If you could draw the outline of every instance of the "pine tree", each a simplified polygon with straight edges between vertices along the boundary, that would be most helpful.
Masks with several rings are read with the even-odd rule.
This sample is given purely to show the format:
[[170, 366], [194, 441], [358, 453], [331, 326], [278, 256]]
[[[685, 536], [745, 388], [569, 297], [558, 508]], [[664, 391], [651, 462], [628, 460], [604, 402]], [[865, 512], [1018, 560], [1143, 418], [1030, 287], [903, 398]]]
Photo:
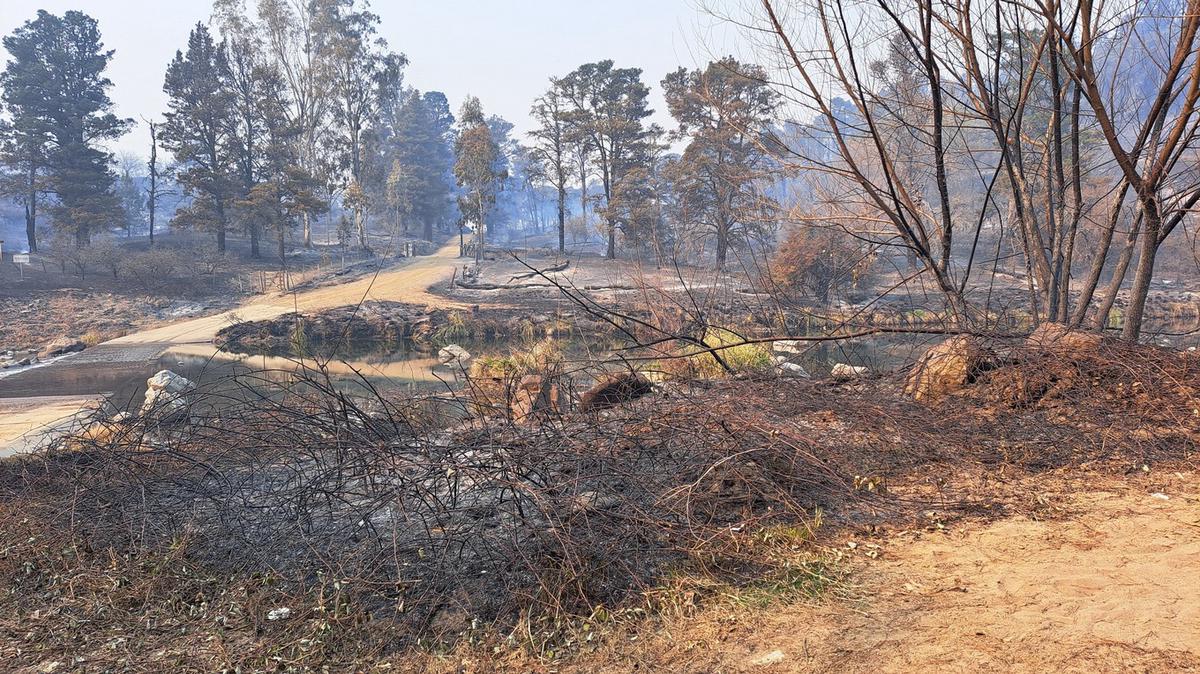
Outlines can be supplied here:
[[231, 74], [225, 43], [216, 44], [204, 24], [198, 24], [191, 32], [186, 53], [178, 52], [166, 72], [164, 91], [169, 97], [169, 107], [162, 130], [162, 145], [172, 152], [178, 164], [176, 180], [192, 198], [192, 204], [176, 213], [176, 223], [215, 233], [218, 252], [225, 252], [229, 205], [236, 193], [236, 178], [232, 171], [236, 161], [234, 139], [237, 124], [235, 98], [231, 85]]
[[772, 144], [769, 135], [777, 104], [776, 96], [767, 83], [766, 73], [759, 67], [740, 63], [731, 56], [711, 63], [703, 70], [688, 71], [682, 68], [666, 77], [662, 83], [669, 110], [679, 125], [674, 137], [690, 140], [681, 158], [671, 166], [670, 175], [692, 221], [703, 228], [699, 235], [714, 242], [717, 267], [725, 266], [730, 248], [767, 238], [779, 205], [764, 192], [765, 178], [772, 167], [772, 157], [764, 150]]
[[102, 144], [123, 134], [131, 122], [114, 116], [107, 91], [113, 84], [103, 75], [114, 52], [104, 48], [96, 21], [82, 12], [70, 11], [60, 16], [41, 10], [36, 19], [27, 22], [2, 41], [11, 58], [0, 80], [5, 104], [11, 117], [11, 125], [4, 131], [3, 161], [22, 176], [20, 199], [25, 206], [27, 234], [31, 250], [36, 250], [36, 218], [40, 193], [52, 193], [56, 199], [48, 209], [58, 233], [82, 246], [90, 241], [91, 232], [122, 223], [121, 203], [113, 192], [114, 177], [112, 156]]
[[[656, 130], [643, 123], [653, 112], [648, 105], [649, 90], [641, 80], [641, 70], [636, 68], [614, 68], [611, 59], [581, 66], [559, 81], [572, 107], [567, 117], [572, 127], [572, 133], [584, 149], [584, 156], [593, 157], [600, 175], [606, 204], [613, 199], [614, 189], [627, 171], [637, 166], [647, 154], [647, 144], [652, 143]], [[607, 228], [607, 257], [613, 259], [616, 255], [616, 235], [620, 226], [613, 213], [601, 209]]]

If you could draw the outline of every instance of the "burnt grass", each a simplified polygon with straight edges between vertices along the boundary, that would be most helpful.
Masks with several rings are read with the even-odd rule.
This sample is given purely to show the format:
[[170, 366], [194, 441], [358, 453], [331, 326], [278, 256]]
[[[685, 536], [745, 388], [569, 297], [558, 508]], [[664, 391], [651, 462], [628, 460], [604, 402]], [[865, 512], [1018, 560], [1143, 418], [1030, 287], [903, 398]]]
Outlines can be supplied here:
[[[904, 396], [901, 376], [838, 381], [755, 378], [673, 384], [629, 404], [597, 413], [571, 412], [520, 425], [491, 416], [444, 429], [429, 417], [429, 398], [352, 400], [318, 372], [287, 382], [280, 397], [254, 400], [173, 429], [133, 423], [106, 437], [0, 464], [0, 583], [0, 656], [17, 668], [82, 657], [96, 670], [353, 669], [405, 651], [468, 643], [487, 649], [516, 634], [557, 635], [572, 620], [642, 606], [666, 583], [693, 577], [699, 602], [713, 582], [737, 588], [771, 576], [845, 531], [867, 536], [970, 518], [995, 518], [1036, 508], [1022, 480], [1061, 471], [1123, 473], [1193, 462], [1200, 433], [1200, 357], [1180, 352], [1107, 343], [1086, 352], [1056, 353], [1015, 348], [1013, 358], [957, 393], [919, 404]], [[804, 529], [819, 511], [824, 524], [815, 537], [779, 547], [761, 532]], [[269, 610], [289, 607], [287, 619], [267, 620]]]

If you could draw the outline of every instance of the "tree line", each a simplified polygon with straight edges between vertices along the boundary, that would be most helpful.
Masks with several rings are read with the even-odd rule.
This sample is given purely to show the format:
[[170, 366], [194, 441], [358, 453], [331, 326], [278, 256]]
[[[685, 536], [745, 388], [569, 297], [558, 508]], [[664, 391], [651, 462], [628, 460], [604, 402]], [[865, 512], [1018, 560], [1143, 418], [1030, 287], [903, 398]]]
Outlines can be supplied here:
[[[770, 130], [775, 99], [760, 68], [724, 58], [702, 71], [679, 70], [661, 81], [678, 128], [668, 131], [646, 121], [652, 115], [641, 71], [600, 60], [553, 79], [530, 113], [537, 126], [525, 139], [514, 138], [512, 123], [484, 113], [481, 101], [469, 97], [455, 117], [444, 94], [404, 86], [405, 58], [379, 37], [379, 18], [358, 0], [259, 0], [250, 7], [236, 0], [216, 0], [211, 22], [197, 24], [165, 70], [163, 88], [169, 103], [160, 120], [149, 120], [147, 185], [141, 198], [127, 165], [118, 176], [105, 144], [127, 132], [133, 121], [114, 116], [105, 71], [113, 52], [104, 48], [96, 22], [81, 12], [41, 13], [4, 40], [12, 58], [1, 80], [6, 114], [3, 139], [6, 191], [25, 206], [29, 248], [37, 250], [39, 205], [47, 205], [54, 231], [70, 233], [76, 246], [86, 245], [92, 233], [128, 223], [130, 211], [145, 209], [153, 222], [164, 179], [172, 182], [187, 199], [171, 216], [171, 226], [209, 234], [221, 253], [230, 234], [248, 238], [251, 256], [260, 256], [260, 240], [273, 236], [281, 257], [292, 230], [310, 247], [315, 219], [335, 214], [339, 241], [368, 250], [372, 226], [433, 239], [435, 232], [474, 227], [482, 240], [511, 228], [514, 220], [541, 224], [549, 201], [563, 251], [571, 213], [585, 229], [593, 218], [610, 259], [622, 248], [667, 259], [689, 238], [715, 241], [716, 261], [723, 265], [731, 247], [768, 237], [776, 203], [762, 192], [761, 170], [769, 163], [761, 140]], [[687, 144], [681, 156], [668, 152], [671, 142]], [[160, 162], [159, 148], [170, 154], [171, 162]]]
[[380, 19], [360, 0], [216, 0], [211, 22], [198, 24], [163, 73], [169, 108], [149, 124], [148, 187], [139, 187], [104, 148], [133, 124], [114, 115], [105, 70], [110, 59], [95, 21], [80, 12], [40, 13], [2, 41], [12, 58], [0, 78], [2, 188], [24, 209], [29, 248], [35, 250], [43, 210], [59, 240], [86, 247], [93, 233], [129, 223], [122, 211], [148, 206], [150, 222], [168, 181], [187, 197], [170, 224], [211, 235], [219, 252], [230, 235], [247, 238], [256, 257], [263, 239], [273, 238], [282, 259], [289, 236], [311, 247], [314, 224], [324, 217], [343, 245], [370, 250], [373, 232], [425, 237], [476, 229], [477, 255], [485, 242], [551, 229], [561, 252], [571, 239], [597, 245], [607, 255], [728, 264], [732, 255], [791, 239], [786, 258], [808, 269], [784, 271], [829, 296], [829, 273], [860, 274], [863, 260], [899, 264], [940, 291], [956, 322], [968, 330], [988, 323], [988, 294], [980, 305], [973, 280], [1009, 272], [1025, 282], [1034, 320], [1105, 326], [1119, 293], [1132, 281], [1124, 336], [1138, 336], [1160, 252], [1180, 253], [1200, 191], [1195, 169], [1200, 69], [1197, 49], [1200, 0], [1141, 0], [1119, 8], [1082, 3], [882, 3], [851, 9], [827, 0], [761, 0], [748, 6], [748, 25], [771, 37], [758, 54], [773, 70], [729, 57], [668, 74], [659, 82], [672, 123], [668, 130], [653, 122], [644, 73], [603, 59], [554, 76], [530, 108], [534, 128], [523, 137], [469, 96], [455, 115], [443, 93], [418, 91], [403, 82], [407, 60], [379, 36]]

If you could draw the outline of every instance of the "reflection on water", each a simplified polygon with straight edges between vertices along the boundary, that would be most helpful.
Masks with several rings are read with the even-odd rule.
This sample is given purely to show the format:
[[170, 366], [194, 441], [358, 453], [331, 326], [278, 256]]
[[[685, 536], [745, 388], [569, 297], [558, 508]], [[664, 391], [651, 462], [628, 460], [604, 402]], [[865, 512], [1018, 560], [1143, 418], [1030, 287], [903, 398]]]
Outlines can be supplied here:
[[201, 384], [221, 381], [236, 375], [244, 377], [253, 374], [256, 378], [281, 381], [299, 369], [323, 367], [336, 383], [349, 386], [364, 379], [373, 387], [386, 391], [437, 389], [455, 386], [457, 378], [454, 369], [442, 366], [428, 353], [390, 347], [365, 355], [356, 355], [354, 360], [338, 360], [324, 359], [320, 362], [286, 357], [224, 353], [203, 345], [180, 346], [154, 358], [133, 360], [123, 359], [115, 351], [112, 358], [105, 358], [99, 350], [85, 358], [67, 359], [49, 366], [17, 373], [0, 381], [0, 398], [54, 395], [104, 395], [120, 408], [139, 405], [144, 397], [147, 379], [160, 370], [168, 369]]

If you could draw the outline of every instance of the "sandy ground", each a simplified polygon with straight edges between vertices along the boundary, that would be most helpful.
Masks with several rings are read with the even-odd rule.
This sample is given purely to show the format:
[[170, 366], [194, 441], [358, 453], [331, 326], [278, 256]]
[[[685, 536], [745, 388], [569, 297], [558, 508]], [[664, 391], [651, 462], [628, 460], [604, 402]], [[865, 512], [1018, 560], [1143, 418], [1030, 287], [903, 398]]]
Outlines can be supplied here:
[[[455, 240], [430, 256], [417, 258], [409, 264], [350, 282], [297, 293], [260, 297], [236, 309], [211, 316], [179, 322], [130, 334], [104, 343], [81, 354], [89, 359], [106, 358], [116, 362], [127, 357], [140, 360], [152, 359], [169, 350], [183, 350], [196, 355], [212, 356], [212, 341], [218, 331], [234, 320], [262, 320], [297, 311], [315, 311], [357, 303], [364, 300], [385, 300], [444, 306], [455, 303], [429, 294], [429, 288], [450, 278], [461, 261], [458, 257], [458, 244]], [[0, 399], [0, 456], [26, 451], [49, 433], [73, 422], [89, 399], [48, 397]], [[397, 375], [414, 377], [412, 365]]]
[[92, 412], [98, 400], [94, 398], [74, 396], [41, 396], [10, 399], [0, 399], [0, 458], [33, 449], [46, 437], [61, 428], [69, 427], [82, 417]]
[[[851, 578], [851, 598], [744, 614], [704, 615], [656, 634], [632, 652], [564, 668], [573, 672], [658, 671], [697, 672], [1141, 672], [1200, 671], [1200, 494], [1193, 472], [1167, 477], [1168, 487], [1147, 485], [1148, 480], [1063, 496], [1065, 513], [1047, 521], [1015, 517], [984, 524], [969, 524], [942, 532], [904, 533], [876, 541], [879, 559], [862, 561]], [[852, 556], [869, 549], [859, 540]]]

